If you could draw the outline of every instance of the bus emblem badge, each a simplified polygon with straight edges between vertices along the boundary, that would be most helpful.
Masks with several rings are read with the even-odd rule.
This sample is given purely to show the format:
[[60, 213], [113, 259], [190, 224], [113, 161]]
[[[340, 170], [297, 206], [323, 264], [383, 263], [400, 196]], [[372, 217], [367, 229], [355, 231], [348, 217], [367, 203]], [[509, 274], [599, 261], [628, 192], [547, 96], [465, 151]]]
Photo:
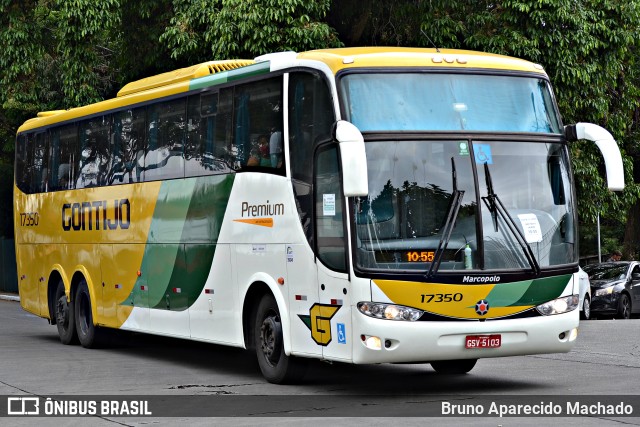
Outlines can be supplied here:
[[[331, 320], [334, 316], [341, 306], [321, 304], [315, 303], [309, 310], [310, 315], [297, 315], [299, 317], [311, 332], [312, 339], [318, 344], [324, 346], [328, 346], [332, 339], [331, 328]], [[338, 336], [340, 341], [343, 338], [347, 338]], [[340, 326], [338, 331], [340, 335]]]
[[490, 307], [488, 301], [487, 301], [483, 299], [483, 300], [478, 301], [475, 306], [475, 310], [478, 315], [482, 316], [486, 315]]

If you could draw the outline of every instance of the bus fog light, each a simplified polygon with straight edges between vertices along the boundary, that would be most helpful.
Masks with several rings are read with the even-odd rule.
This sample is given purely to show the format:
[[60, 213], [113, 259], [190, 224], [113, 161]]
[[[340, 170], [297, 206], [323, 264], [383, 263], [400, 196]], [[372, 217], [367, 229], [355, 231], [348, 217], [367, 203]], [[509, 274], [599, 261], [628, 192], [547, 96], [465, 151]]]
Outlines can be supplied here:
[[578, 334], [578, 330], [577, 328], [573, 328], [570, 332], [569, 337], [569, 341], [573, 341], [577, 338]]
[[381, 350], [382, 346], [382, 341], [379, 337], [373, 336], [368, 336], [364, 335], [363, 338], [364, 343], [367, 348], [374, 350]]
[[537, 306], [536, 308], [539, 313], [546, 316], [550, 315], [561, 314], [567, 312], [573, 311], [578, 307], [579, 299], [578, 295], [574, 294], [566, 297], [562, 297]]
[[402, 321], [417, 321], [422, 316], [423, 311], [409, 307], [393, 304], [366, 302], [359, 302], [357, 305], [358, 309], [361, 313], [373, 318], [382, 319]]

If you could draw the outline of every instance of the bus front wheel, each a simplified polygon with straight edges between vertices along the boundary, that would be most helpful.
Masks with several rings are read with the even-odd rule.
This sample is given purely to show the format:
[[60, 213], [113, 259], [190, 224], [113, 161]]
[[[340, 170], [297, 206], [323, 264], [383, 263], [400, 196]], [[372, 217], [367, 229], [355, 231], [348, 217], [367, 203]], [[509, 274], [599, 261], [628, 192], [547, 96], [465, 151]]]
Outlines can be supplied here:
[[255, 347], [259, 366], [263, 375], [270, 383], [281, 384], [294, 382], [302, 378], [306, 369], [306, 361], [285, 354], [283, 342], [283, 334], [281, 320], [277, 304], [273, 296], [269, 294], [263, 297], [257, 308], [254, 327]]
[[437, 361], [431, 362], [431, 366], [437, 373], [442, 374], [465, 374], [472, 370], [476, 363], [478, 359], [462, 359], [460, 360], [451, 360]]
[[65, 292], [65, 288], [61, 279], [57, 286], [54, 303], [55, 316], [56, 324], [60, 340], [65, 345], [73, 344], [77, 342], [77, 338], [75, 326], [74, 300], [68, 302]]

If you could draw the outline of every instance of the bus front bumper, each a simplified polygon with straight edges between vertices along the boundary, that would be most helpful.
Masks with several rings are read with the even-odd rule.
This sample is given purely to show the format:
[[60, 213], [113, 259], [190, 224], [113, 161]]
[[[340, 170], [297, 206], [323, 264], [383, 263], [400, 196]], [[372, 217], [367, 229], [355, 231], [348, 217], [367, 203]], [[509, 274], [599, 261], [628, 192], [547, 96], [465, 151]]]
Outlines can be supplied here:
[[[505, 320], [475, 321], [419, 321], [413, 322], [376, 319], [363, 315], [355, 308], [352, 312], [353, 320], [353, 363], [361, 364], [374, 363], [384, 363], [427, 362], [440, 360], [469, 359], [550, 353], [561, 353], [570, 351], [575, 343], [580, 314], [577, 309], [567, 313], [557, 315]], [[488, 336], [500, 335], [500, 346], [496, 348], [465, 348], [467, 336]]]

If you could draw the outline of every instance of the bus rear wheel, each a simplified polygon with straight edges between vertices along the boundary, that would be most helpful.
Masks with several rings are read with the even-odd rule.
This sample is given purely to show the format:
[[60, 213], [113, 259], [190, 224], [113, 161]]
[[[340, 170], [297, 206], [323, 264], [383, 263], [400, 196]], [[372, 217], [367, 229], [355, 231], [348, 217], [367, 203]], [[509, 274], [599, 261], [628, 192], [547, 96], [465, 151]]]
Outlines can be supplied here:
[[273, 296], [269, 294], [263, 297], [258, 306], [255, 319], [254, 330], [255, 346], [258, 363], [263, 376], [271, 383], [280, 384], [292, 383], [301, 379], [306, 370], [306, 360], [300, 359], [286, 355], [284, 350], [282, 326], [278, 306]]
[[81, 345], [86, 348], [95, 348], [99, 346], [101, 342], [102, 329], [94, 325], [92, 314], [91, 300], [87, 283], [83, 280], [78, 285], [75, 296], [75, 319], [77, 335]]
[[440, 374], [465, 374], [472, 370], [477, 363], [477, 359], [462, 359], [460, 360], [453, 360], [437, 361], [431, 362], [431, 365], [436, 372]]
[[64, 345], [75, 344], [77, 341], [75, 322], [74, 301], [68, 301], [65, 292], [65, 288], [61, 279], [57, 285], [54, 302], [54, 312], [56, 324], [60, 340]]

